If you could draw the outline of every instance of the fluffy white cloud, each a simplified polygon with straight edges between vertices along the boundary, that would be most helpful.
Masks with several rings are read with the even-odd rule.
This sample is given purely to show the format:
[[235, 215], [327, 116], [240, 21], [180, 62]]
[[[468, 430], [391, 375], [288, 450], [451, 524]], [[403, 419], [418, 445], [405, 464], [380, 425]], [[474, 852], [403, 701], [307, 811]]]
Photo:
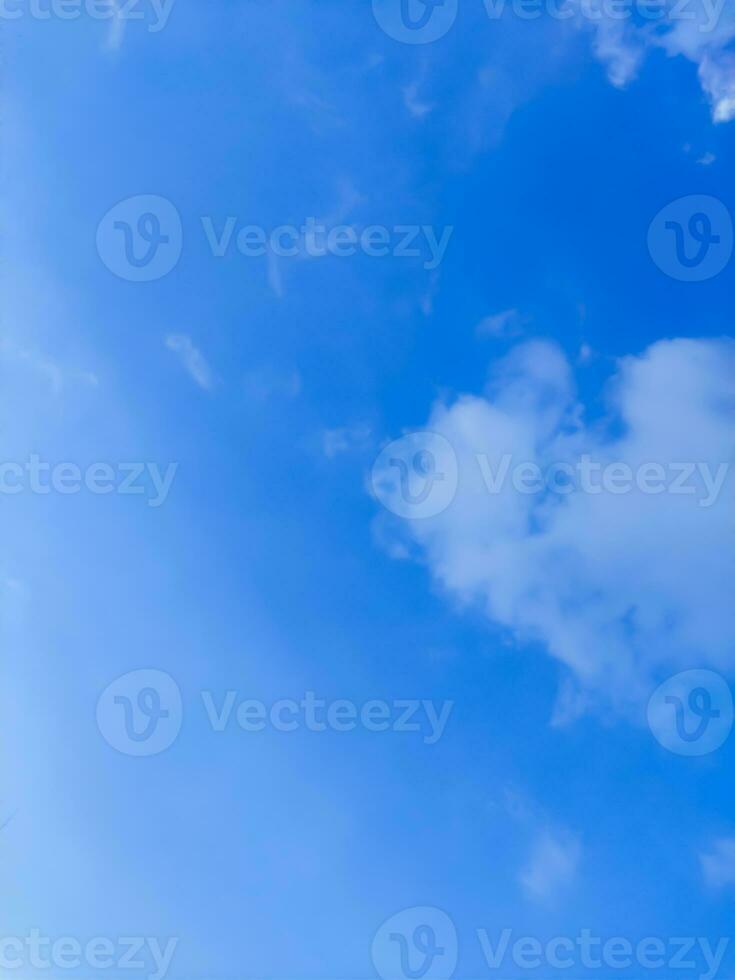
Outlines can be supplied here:
[[735, 59], [731, 54], [723, 53], [712, 55], [705, 55], [699, 63], [699, 76], [703, 87], [709, 96], [713, 107], [713, 118], [715, 122], [726, 122], [735, 118]]
[[637, 73], [647, 51], [657, 48], [663, 49], [670, 57], [682, 55], [697, 65], [701, 84], [711, 103], [714, 122], [725, 122], [735, 118], [735, 55], [728, 50], [735, 38], [735, 8], [726, 0], [689, 0], [685, 3], [675, 0], [664, 0], [662, 16], [641, 24], [630, 18], [621, 19], [611, 13], [611, 5], [604, 0], [571, 0], [579, 15], [579, 24], [589, 26], [594, 33], [594, 47], [596, 54], [605, 65], [611, 82], [619, 87], [627, 84]]
[[[735, 517], [731, 466], [735, 443], [735, 342], [676, 339], [657, 343], [640, 355], [623, 359], [610, 386], [607, 415], [589, 421], [576, 398], [572, 367], [557, 346], [539, 341], [521, 345], [500, 363], [485, 393], [435, 405], [425, 429], [445, 437], [449, 459], [438, 452], [434, 462], [437, 473], [458, 472], [457, 491], [452, 503], [435, 516], [404, 522], [439, 584], [462, 603], [480, 605], [492, 621], [509, 629], [520, 642], [540, 642], [568, 668], [558, 721], [594, 702], [639, 708], [662, 673], [694, 664], [728, 670], [735, 659], [735, 617], [731, 595], [735, 572]], [[599, 469], [583, 478], [578, 467], [586, 456]], [[387, 494], [402, 492], [396, 477], [386, 473]], [[532, 473], [534, 466], [549, 483], [541, 485]]]

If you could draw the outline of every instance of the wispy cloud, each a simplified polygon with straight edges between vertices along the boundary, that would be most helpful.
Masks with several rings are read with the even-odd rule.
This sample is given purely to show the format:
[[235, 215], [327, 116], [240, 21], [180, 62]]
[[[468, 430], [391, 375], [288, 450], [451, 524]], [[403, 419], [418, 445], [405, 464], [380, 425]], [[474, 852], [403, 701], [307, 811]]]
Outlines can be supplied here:
[[46, 380], [54, 394], [60, 394], [67, 384], [79, 382], [94, 387], [98, 387], [99, 379], [94, 372], [73, 367], [63, 365], [36, 348], [26, 347], [7, 338], [3, 338], [0, 342], [0, 358], [15, 362], [18, 365], [24, 365]]
[[243, 380], [244, 389], [248, 398], [261, 403], [271, 400], [289, 400], [298, 396], [302, 389], [302, 380], [299, 372], [294, 369], [283, 369], [269, 365], [263, 365], [247, 372]]
[[433, 110], [434, 105], [426, 101], [422, 101], [419, 97], [420, 82], [413, 82], [403, 88], [402, 93], [405, 107], [414, 118], [421, 119]]
[[177, 355], [183, 367], [198, 386], [205, 390], [211, 390], [215, 381], [212, 372], [204, 356], [187, 335], [181, 334], [173, 334], [166, 337], [166, 347]]
[[545, 830], [538, 835], [534, 842], [529, 862], [519, 875], [519, 881], [527, 896], [535, 901], [543, 901], [552, 898], [576, 876], [581, 855], [581, 845], [575, 837]]
[[700, 854], [700, 861], [705, 880], [710, 887], [719, 889], [728, 886], [735, 886], [735, 838], [720, 838], [713, 843], [712, 848], [709, 852]]
[[113, 15], [110, 20], [104, 42], [104, 48], [109, 51], [113, 52], [119, 50], [123, 41], [126, 25], [126, 21], [122, 14], [119, 0], [111, 0], [113, 11]]
[[478, 336], [507, 337], [516, 337], [521, 335], [531, 318], [520, 314], [517, 309], [508, 309], [486, 317], [477, 325], [476, 332]]
[[365, 448], [371, 436], [371, 430], [369, 426], [360, 424], [350, 427], [342, 427], [323, 431], [322, 437], [322, 445], [325, 456], [331, 459], [341, 454]]
[[269, 247], [266, 252], [266, 258], [267, 278], [268, 284], [275, 296], [279, 299], [283, 298], [284, 293], [283, 278], [279, 262], [279, 258], [274, 254], [273, 250]]

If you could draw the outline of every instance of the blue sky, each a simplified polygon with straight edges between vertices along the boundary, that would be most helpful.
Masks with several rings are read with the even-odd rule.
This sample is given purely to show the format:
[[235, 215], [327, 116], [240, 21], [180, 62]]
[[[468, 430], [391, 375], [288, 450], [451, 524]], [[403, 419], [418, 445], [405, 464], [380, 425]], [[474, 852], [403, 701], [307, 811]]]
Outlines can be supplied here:
[[[140, 0], [144, 18], [42, 18], [7, 0], [17, 19], [3, 19], [4, 313], [0, 338], [2, 462], [143, 467], [138, 493], [44, 492], [3, 493], [0, 603], [3, 637], [2, 937], [178, 939], [168, 978], [390, 980], [372, 941], [388, 917], [417, 906], [444, 910], [457, 932], [457, 978], [705, 976], [701, 952], [691, 968], [523, 968], [511, 959], [493, 971], [476, 934], [577, 938], [583, 928], [605, 938], [729, 937], [735, 900], [734, 736], [698, 757], [665, 750], [646, 721], [649, 697], [667, 678], [695, 669], [734, 679], [732, 474], [711, 506], [701, 506], [703, 485], [691, 495], [486, 494], [474, 465], [479, 452], [496, 467], [503, 452], [542, 468], [588, 454], [607, 462], [731, 466], [733, 447], [732, 255], [724, 213], [735, 213], [735, 13], [726, 3], [711, 30], [699, 30], [708, 7], [690, 1], [691, 18], [594, 20], [575, 2], [573, 19], [490, 17], [480, 0], [460, 0], [454, 24], [435, 42], [410, 45], [387, 35], [368, 1], [175, 0], [160, 31], [154, 8]], [[233, 720], [219, 733], [209, 722], [202, 691], [221, 705], [228, 690], [268, 705], [313, 691], [323, 700], [452, 702], [451, 715], [434, 743], [422, 731], [242, 730]], [[110, 743], [97, 723], [97, 703], [115, 679], [144, 668], [169, 674], [181, 694], [181, 726], [167, 749], [138, 758]], [[142, 194], [166, 199], [181, 218], [181, 255], [167, 274], [146, 283], [119, 276], [97, 249], [98, 228], [114, 205]], [[458, 493], [443, 512], [418, 520], [396, 517], [376, 460], [386, 445], [412, 431], [440, 433], [458, 461]], [[387, 228], [391, 254], [309, 257], [244, 256], [234, 246], [214, 257], [201, 218], [220, 232], [228, 218], [266, 230], [305, 223]], [[665, 206], [695, 194], [710, 199], [723, 269], [701, 282], [683, 281], [672, 251], [655, 263], [648, 228]], [[393, 253], [399, 225], [452, 231], [440, 262]], [[25, 961], [2, 976], [148, 977], [151, 968], [35, 967]], [[173, 464], [171, 486], [157, 507], [155, 481]], [[735, 939], [716, 976], [735, 972]], [[673, 217], [686, 227], [687, 203]]]

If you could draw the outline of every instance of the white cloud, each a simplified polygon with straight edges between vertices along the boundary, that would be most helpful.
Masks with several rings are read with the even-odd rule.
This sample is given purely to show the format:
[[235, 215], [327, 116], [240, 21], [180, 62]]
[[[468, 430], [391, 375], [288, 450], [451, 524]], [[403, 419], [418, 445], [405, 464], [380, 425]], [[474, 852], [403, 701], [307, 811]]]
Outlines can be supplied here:
[[700, 859], [705, 880], [710, 887], [717, 888], [728, 886], [735, 886], [735, 838], [723, 838], [715, 841], [711, 852], [701, 854]]
[[[490, 620], [507, 628], [519, 642], [538, 641], [568, 669], [556, 720], [568, 719], [592, 705], [640, 709], [660, 672], [697, 664], [727, 671], [735, 665], [735, 627], [731, 591], [735, 573], [731, 471], [715, 502], [705, 508], [706, 491], [697, 481], [693, 494], [641, 492], [635, 485], [629, 493], [523, 493], [508, 478], [498, 492], [489, 493], [476, 454], [482, 454], [495, 474], [509, 453], [514, 465], [529, 460], [545, 471], [555, 462], [578, 462], [584, 453], [603, 465], [622, 460], [635, 470], [646, 464], [701, 463], [716, 473], [720, 464], [732, 464], [735, 423], [735, 345], [731, 340], [674, 340], [658, 342], [641, 355], [622, 359], [610, 391], [608, 417], [586, 423], [568, 360], [556, 346], [539, 341], [519, 346], [500, 363], [484, 396], [466, 396], [435, 406], [424, 428], [444, 436], [456, 454], [460, 481], [453, 503], [436, 516], [402, 525], [423, 553], [432, 574], [450, 596], [483, 609]], [[448, 470], [448, 462], [438, 458], [438, 471]]]
[[596, 55], [606, 66], [609, 80], [614, 86], [621, 88], [630, 82], [637, 74], [645, 55], [645, 42], [638, 32], [632, 29], [624, 22], [607, 19], [603, 14], [595, 26], [595, 39], [592, 45]]
[[581, 854], [581, 847], [577, 839], [568, 835], [564, 835], [545, 830], [535, 839], [529, 863], [519, 875], [519, 880], [528, 897], [537, 901], [544, 901], [554, 897], [562, 888], [571, 882], [576, 875]]
[[635, 77], [647, 53], [656, 48], [663, 49], [670, 57], [683, 56], [697, 65], [701, 85], [711, 102], [713, 121], [725, 122], [735, 118], [735, 55], [728, 49], [735, 38], [735, 7], [722, 0], [689, 0], [685, 8], [675, 0], [665, 0], [665, 17], [639, 26], [628, 20], [611, 17], [608, 5], [601, 0], [574, 0], [579, 14], [578, 23], [592, 29], [595, 36], [593, 44], [596, 55], [606, 66], [610, 82], [619, 87], [625, 85]]
[[731, 121], [735, 116], [735, 58], [732, 54], [716, 53], [704, 55], [699, 63], [699, 77], [705, 92], [709, 95], [712, 107], [714, 121], [718, 123]]
[[213, 377], [210, 367], [202, 354], [187, 335], [177, 334], [166, 337], [166, 347], [177, 355], [184, 368], [191, 377], [202, 389], [209, 390], [213, 387]]

